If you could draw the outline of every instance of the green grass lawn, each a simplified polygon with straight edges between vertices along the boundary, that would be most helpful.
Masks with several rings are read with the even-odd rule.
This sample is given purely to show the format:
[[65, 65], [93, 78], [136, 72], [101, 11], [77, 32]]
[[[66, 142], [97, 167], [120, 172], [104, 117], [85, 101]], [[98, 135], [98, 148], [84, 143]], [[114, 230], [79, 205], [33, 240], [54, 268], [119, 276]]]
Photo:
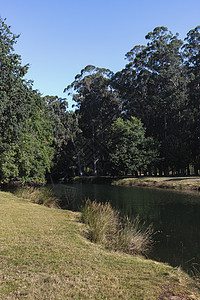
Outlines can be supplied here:
[[80, 214], [46, 207], [31, 203], [25, 200], [21, 200], [8, 193], [0, 192], [0, 299], [200, 299], [200, 295], [194, 282], [184, 273], [167, 265], [159, 263], [139, 257], [135, 257], [117, 252], [111, 252], [96, 244], [92, 243], [86, 239], [85, 234], [87, 230], [86, 226], [79, 221]]

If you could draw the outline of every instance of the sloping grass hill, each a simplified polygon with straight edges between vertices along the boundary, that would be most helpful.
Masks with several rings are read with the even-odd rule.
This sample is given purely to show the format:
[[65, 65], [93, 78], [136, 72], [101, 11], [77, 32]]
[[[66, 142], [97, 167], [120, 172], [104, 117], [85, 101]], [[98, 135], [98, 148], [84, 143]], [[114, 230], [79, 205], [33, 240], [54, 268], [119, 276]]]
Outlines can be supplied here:
[[174, 269], [169, 266], [139, 257], [135, 257], [117, 252], [111, 252], [98, 245], [91, 243], [85, 236], [87, 229], [85, 225], [79, 222], [80, 214], [41, 206], [17, 198], [10, 193], [0, 192], [0, 299], [107, 299], [200, 299], [200, 296], [194, 282], [185, 274], [178, 269]]

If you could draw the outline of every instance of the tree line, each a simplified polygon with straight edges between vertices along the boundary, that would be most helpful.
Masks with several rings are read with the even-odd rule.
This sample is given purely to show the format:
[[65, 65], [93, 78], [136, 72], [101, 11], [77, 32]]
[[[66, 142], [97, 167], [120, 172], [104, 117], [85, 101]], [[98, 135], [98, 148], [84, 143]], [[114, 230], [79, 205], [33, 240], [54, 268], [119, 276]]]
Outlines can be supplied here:
[[29, 65], [22, 66], [21, 57], [15, 53], [14, 46], [19, 36], [12, 33], [10, 27], [0, 18], [0, 183], [13, 181], [30, 182], [44, 182], [47, 178], [62, 179], [73, 176], [92, 175], [109, 175], [116, 176], [149, 174], [160, 175], [198, 174], [200, 167], [200, 25], [189, 31], [184, 41], [179, 38], [178, 34], [174, 34], [165, 27], [157, 27], [145, 37], [147, 41], [146, 45], [137, 45], [126, 54], [127, 63], [123, 70], [115, 73], [108, 69], [87, 65], [64, 90], [75, 101], [75, 111], [69, 111], [66, 99], [55, 96], [42, 96], [38, 91], [33, 89], [33, 82], [23, 78], [28, 71]]

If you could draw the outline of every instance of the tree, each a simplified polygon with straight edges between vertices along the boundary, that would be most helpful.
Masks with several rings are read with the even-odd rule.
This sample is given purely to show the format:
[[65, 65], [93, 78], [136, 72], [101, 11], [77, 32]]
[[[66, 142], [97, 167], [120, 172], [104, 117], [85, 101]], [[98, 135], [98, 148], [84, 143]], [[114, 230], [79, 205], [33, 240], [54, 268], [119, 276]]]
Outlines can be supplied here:
[[185, 62], [185, 66], [189, 80], [187, 83], [187, 90], [188, 94], [187, 101], [185, 117], [185, 121], [187, 125], [187, 137], [186, 137], [188, 145], [190, 146], [191, 162], [194, 166], [196, 175], [198, 173], [198, 169], [200, 169], [200, 155], [199, 157], [200, 149], [200, 26], [197, 27], [189, 31], [185, 40], [184, 51]]
[[75, 176], [77, 170], [79, 170], [79, 166], [77, 154], [78, 150], [77, 149], [78, 136], [81, 131], [78, 126], [78, 119], [77, 115], [72, 111], [67, 111], [68, 104], [65, 99], [59, 98], [56, 96], [45, 96], [44, 99], [48, 106], [49, 112], [54, 125], [53, 140], [54, 151], [53, 164], [51, 168], [51, 178], [55, 180], [67, 178], [65, 177], [70, 176]]
[[[183, 64], [183, 56], [181, 51], [182, 41], [178, 38], [178, 34], [174, 35], [165, 27], [157, 27], [145, 36], [148, 42], [146, 46], [136, 46], [125, 55], [129, 62], [124, 70], [116, 74], [113, 78], [114, 87], [118, 88], [119, 92], [124, 104], [124, 110], [127, 116], [133, 115], [141, 119], [147, 129], [147, 135], [152, 136], [161, 143], [168, 144], [164, 142], [167, 136], [174, 135], [184, 144], [184, 139], [182, 135], [183, 117], [183, 113], [185, 109], [186, 99], [186, 83], [187, 83], [185, 70]], [[165, 151], [161, 153], [162, 157], [166, 152]], [[168, 165], [165, 157], [166, 165], [166, 169]]]
[[120, 175], [123, 175], [133, 173], [137, 174], [149, 170], [151, 171], [151, 167], [156, 164], [158, 158], [158, 154], [157, 150], [158, 144], [156, 144], [152, 138], [145, 138], [145, 130], [141, 121], [134, 117], [131, 117], [131, 119], [125, 121], [121, 118], [119, 118], [112, 124], [111, 129], [109, 142], [110, 152], [110, 157], [112, 170]]
[[33, 90], [31, 81], [27, 81], [23, 78], [28, 69], [28, 66], [22, 66], [21, 61], [21, 57], [14, 52], [14, 44], [16, 43], [18, 36], [14, 35], [6, 24], [4, 20], [0, 19], [0, 108], [0, 184], [14, 180], [19, 180], [23, 182], [32, 181], [44, 181], [46, 172], [50, 167], [53, 150], [51, 146], [52, 142], [52, 123], [45, 103], [38, 92]]
[[111, 87], [111, 80], [112, 72], [107, 69], [102, 69], [92, 66], [88, 66], [82, 70], [80, 74], [76, 76], [74, 82], [64, 90], [67, 91], [73, 96], [73, 100], [77, 103], [76, 107], [77, 107], [76, 113], [78, 114], [79, 126], [82, 132], [82, 140], [84, 140], [81, 151], [76, 154], [82, 162], [83, 167], [92, 170], [94, 175], [97, 175], [98, 171], [103, 173], [104, 165], [108, 156], [108, 151], [105, 146], [106, 136], [107, 132], [106, 130], [111, 124], [120, 114], [120, 103], [117, 92]]

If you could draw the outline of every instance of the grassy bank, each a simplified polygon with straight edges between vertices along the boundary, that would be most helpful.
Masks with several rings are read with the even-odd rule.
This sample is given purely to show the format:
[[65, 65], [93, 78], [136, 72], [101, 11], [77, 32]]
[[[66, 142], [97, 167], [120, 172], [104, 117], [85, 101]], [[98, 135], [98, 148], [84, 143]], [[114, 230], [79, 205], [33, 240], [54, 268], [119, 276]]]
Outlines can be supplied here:
[[70, 182], [73, 183], [87, 183], [98, 184], [100, 183], [116, 185], [129, 186], [141, 186], [146, 187], [161, 188], [170, 189], [185, 190], [189, 190], [200, 191], [200, 176], [168, 177], [148, 177], [128, 178], [124, 178], [116, 180], [111, 177], [107, 176], [86, 176], [84, 177], [76, 177], [72, 178]]
[[135, 257], [117, 252], [107, 251], [102, 247], [87, 240], [85, 236], [87, 229], [85, 225], [80, 222], [80, 214], [37, 205], [18, 198], [8, 193], [0, 192], [0, 287], [0, 299], [172, 299], [171, 296], [176, 296], [180, 299], [199, 299], [200, 295], [197, 290], [194, 283], [188, 276], [177, 269], [139, 257]]
[[115, 181], [113, 181], [112, 185], [133, 186], [142, 186], [147, 187], [164, 188], [168, 189], [187, 190], [194, 190], [199, 191], [200, 189], [200, 177], [198, 176], [193, 176], [189, 177], [148, 177], [130, 178], [126, 178]]
[[71, 178], [66, 182], [73, 183], [83, 183], [100, 184], [111, 184], [113, 180], [113, 177], [109, 176], [78, 176]]

